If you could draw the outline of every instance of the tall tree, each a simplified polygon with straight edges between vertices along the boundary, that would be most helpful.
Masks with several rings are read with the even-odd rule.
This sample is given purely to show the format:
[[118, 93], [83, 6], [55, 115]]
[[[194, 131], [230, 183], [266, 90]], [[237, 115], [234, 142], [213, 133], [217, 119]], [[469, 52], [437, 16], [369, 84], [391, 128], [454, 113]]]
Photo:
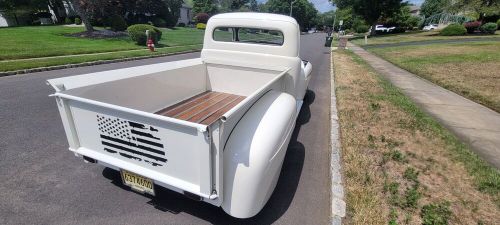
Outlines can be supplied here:
[[[314, 19], [317, 15], [318, 11], [317, 11], [312, 3], [306, 0], [295, 0], [292, 11], [292, 15], [298, 22], [302, 29], [307, 29], [314, 25]], [[289, 15], [290, 11], [291, 0], [281, 1], [283, 0], [268, 0], [266, 4], [266, 8], [268, 12]]]
[[354, 13], [362, 17], [368, 24], [372, 25], [371, 34], [375, 36], [375, 30], [374, 28], [379, 20], [383, 17], [389, 18], [395, 13], [399, 11], [402, 6], [402, 0], [332, 0], [334, 5], [341, 9], [351, 7]]
[[193, 12], [194, 14], [201, 13], [207, 13], [212, 15], [216, 13], [217, 11], [217, 7], [214, 0], [193, 0]]
[[166, 9], [163, 17], [164, 17], [166, 22], [167, 27], [174, 27], [177, 23], [178, 19], [180, 16], [180, 9], [182, 6], [183, 0], [163, 0]]
[[238, 10], [243, 6], [249, 2], [249, 0], [232, 0], [231, 5], [230, 7], [232, 11]]
[[259, 7], [258, 4], [256, 0], [250, 0], [249, 5], [249, 9], [252, 11], [257, 12], [259, 11]]
[[453, 0], [452, 3], [451, 8], [456, 11], [461, 12], [468, 12], [472, 11], [478, 14], [478, 20], [481, 20], [480, 21], [486, 16], [496, 15], [500, 15], [500, 0]]
[[444, 12], [450, 5], [450, 0], [425, 0], [423, 4], [421, 6], [421, 15], [425, 16], [426, 18], [435, 14], [438, 14]]
[[18, 17], [17, 16], [19, 12], [28, 10], [32, 7], [30, 5], [31, 1], [29, 0], [0, 0], [0, 9], [2, 9], [13, 16], [16, 22], [16, 25], [19, 25]]
[[94, 29], [90, 21], [91, 12], [97, 8], [98, 8], [98, 0], [69, 0], [71, 3], [76, 12], [80, 17], [85, 26], [87, 32], [92, 32], [95, 30]]

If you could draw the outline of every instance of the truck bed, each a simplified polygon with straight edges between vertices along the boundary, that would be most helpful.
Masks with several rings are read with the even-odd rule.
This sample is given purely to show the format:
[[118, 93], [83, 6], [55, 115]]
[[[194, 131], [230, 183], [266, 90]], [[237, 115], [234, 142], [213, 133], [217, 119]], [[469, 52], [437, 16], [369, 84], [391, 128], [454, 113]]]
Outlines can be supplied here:
[[213, 91], [207, 91], [180, 102], [171, 106], [169, 106], [155, 113], [157, 114], [205, 125], [209, 125], [216, 121], [225, 113], [235, 106], [245, 98], [245, 96]]

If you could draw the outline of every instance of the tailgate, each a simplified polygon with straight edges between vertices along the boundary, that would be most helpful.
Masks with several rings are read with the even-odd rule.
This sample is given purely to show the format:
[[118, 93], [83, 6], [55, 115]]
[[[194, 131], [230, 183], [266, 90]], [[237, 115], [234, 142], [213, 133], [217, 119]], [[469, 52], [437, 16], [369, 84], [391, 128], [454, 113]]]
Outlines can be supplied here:
[[54, 94], [56, 98], [70, 146], [70, 150], [114, 167], [127, 170], [152, 179], [157, 183], [192, 193], [202, 197], [212, 199], [212, 172], [214, 168], [211, 153], [211, 140], [207, 127], [196, 124], [109, 104], [73, 96], [59, 92]]

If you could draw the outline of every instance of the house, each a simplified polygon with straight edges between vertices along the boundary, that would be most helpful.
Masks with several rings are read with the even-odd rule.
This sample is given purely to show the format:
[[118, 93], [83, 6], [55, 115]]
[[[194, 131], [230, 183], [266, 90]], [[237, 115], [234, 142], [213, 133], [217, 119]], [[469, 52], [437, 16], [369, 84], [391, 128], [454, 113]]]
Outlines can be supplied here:
[[410, 8], [410, 14], [413, 16], [419, 16], [420, 14], [421, 9], [420, 6], [415, 5], [411, 5], [409, 6]]
[[192, 7], [188, 6], [187, 4], [183, 3], [180, 9], [180, 15], [178, 19], [177, 25], [181, 23], [183, 23], [186, 25], [190, 24], [191, 20], [192, 22], [193, 15], [192, 11]]
[[[12, 14], [5, 11], [0, 10], [0, 27], [19, 26], [26, 26], [32, 24], [32, 15], [24, 13], [25, 14]], [[76, 16], [75, 10], [69, 1], [63, 1], [63, 6], [57, 10], [54, 10], [48, 7], [51, 18], [44, 19], [40, 21], [42, 25], [51, 24], [54, 22], [58, 22], [55, 13], [58, 12], [60, 15], [57, 16], [65, 18], [67, 16], [73, 17]], [[188, 4], [183, 3], [180, 9], [179, 19], [178, 17], [177, 25], [181, 23], [187, 25], [191, 22], [193, 17], [192, 8]], [[60, 22], [64, 21], [59, 21]]]

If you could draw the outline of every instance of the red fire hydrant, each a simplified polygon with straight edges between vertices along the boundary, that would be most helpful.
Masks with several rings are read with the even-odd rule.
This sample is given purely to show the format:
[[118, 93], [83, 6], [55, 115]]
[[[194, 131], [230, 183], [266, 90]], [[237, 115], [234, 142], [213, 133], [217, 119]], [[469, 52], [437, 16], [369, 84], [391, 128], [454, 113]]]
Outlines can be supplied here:
[[155, 48], [153, 40], [150, 38], [148, 38], [147, 43], [147, 47], [148, 47], [150, 51], [154, 52], [155, 50]]
[[151, 37], [149, 30], [146, 30], [147, 40], [147, 46], [151, 52], [154, 52], [155, 50], [154, 42], [152, 38]]

